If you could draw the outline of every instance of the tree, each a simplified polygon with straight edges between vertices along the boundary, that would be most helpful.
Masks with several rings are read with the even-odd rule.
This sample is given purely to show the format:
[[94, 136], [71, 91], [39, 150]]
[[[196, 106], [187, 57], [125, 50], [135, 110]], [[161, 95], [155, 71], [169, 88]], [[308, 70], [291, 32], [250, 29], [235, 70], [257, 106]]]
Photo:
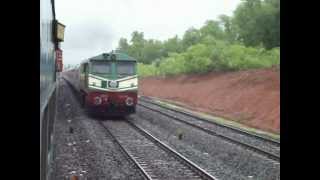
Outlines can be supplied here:
[[147, 61], [144, 58], [143, 51], [144, 45], [145, 39], [144, 41], [144, 36], [143, 32], [134, 31], [131, 36], [131, 44], [132, 44], [129, 49], [128, 53], [139, 61], [143, 63]]
[[144, 36], [143, 32], [134, 31], [131, 35], [132, 36], [131, 41], [132, 44], [135, 45], [133, 44], [138, 44], [140, 45], [144, 43]]
[[201, 36], [202, 37], [204, 37], [208, 35], [215, 37], [217, 39], [223, 39], [224, 37], [224, 33], [221, 27], [220, 26], [218, 21], [210, 20], [208, 20], [203, 27], [200, 28]]
[[[237, 7], [232, 16], [220, 15], [218, 20], [209, 20], [199, 29], [192, 27], [186, 30], [181, 40], [177, 35], [164, 41], [158, 41], [154, 39], [144, 39], [144, 35], [143, 32], [135, 31], [131, 34], [130, 44], [124, 37], [119, 40], [118, 48], [126, 52], [131, 56], [135, 58], [140, 62], [146, 64], [152, 64], [156, 66], [163, 67], [161, 65], [165, 59], [172, 59], [165, 63], [170, 64], [173, 59], [184, 59], [186, 52], [192, 50], [192, 54], [203, 56], [203, 54], [195, 52], [205, 50], [212, 53], [211, 59], [214, 59], [213, 64], [217, 64], [215, 62], [224, 62], [220, 64], [229, 66], [230, 59], [225, 62], [223, 61], [229, 58], [223, 54], [230, 47], [247, 46], [246, 48], [258, 47], [258, 49], [270, 49], [280, 46], [280, 0], [242, 0], [242, 3]], [[207, 62], [207, 59], [191, 57], [193, 64], [197, 63], [197, 61]], [[241, 51], [234, 47], [234, 51]], [[172, 54], [180, 54], [176, 56]], [[217, 65], [215, 67], [221, 67]], [[242, 60], [237, 61], [242, 62]]]
[[118, 49], [125, 52], [128, 52], [129, 48], [129, 45], [126, 38], [120, 38], [118, 45]]
[[198, 43], [199, 43], [201, 37], [200, 35], [200, 31], [192, 27], [188, 29], [184, 34], [182, 41], [182, 45], [185, 51], [188, 47], [189, 47]]
[[226, 15], [220, 15], [219, 18], [220, 22], [223, 26], [224, 35], [225, 35], [224, 39], [232, 43], [233, 41], [234, 43], [237, 39], [237, 36], [236, 27], [233, 23], [232, 25], [232, 18]]
[[157, 41], [157, 40], [150, 39], [150, 40], [145, 41], [143, 52], [144, 56], [144, 63], [149, 64], [156, 60], [157, 59], [161, 57], [161, 53], [162, 45], [161, 41]]
[[171, 38], [170, 38], [163, 43], [162, 56], [167, 57], [168, 57], [169, 53], [178, 53], [182, 52], [183, 48], [183, 47], [181, 39], [179, 39], [177, 35], [175, 37]]
[[247, 46], [257, 46], [262, 44], [268, 49], [275, 47], [280, 45], [280, 7], [279, 0], [270, 0], [266, 1], [254, 0], [246, 0], [238, 6], [234, 13], [234, 17], [232, 21], [237, 27], [237, 32], [239, 35], [239, 40]]

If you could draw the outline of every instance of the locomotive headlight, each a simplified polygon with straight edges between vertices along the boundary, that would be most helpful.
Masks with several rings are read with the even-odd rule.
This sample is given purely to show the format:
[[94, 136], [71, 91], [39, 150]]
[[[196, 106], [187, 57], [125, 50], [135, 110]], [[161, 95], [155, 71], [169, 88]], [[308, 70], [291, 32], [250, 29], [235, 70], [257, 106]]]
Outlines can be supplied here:
[[125, 101], [127, 106], [132, 106], [133, 104], [133, 98], [129, 97], [127, 97], [126, 101]]
[[102, 103], [102, 99], [98, 96], [94, 98], [94, 104], [96, 105], [100, 105]]
[[89, 77], [89, 85], [94, 86], [101, 87], [101, 80], [100, 80], [93, 78]]

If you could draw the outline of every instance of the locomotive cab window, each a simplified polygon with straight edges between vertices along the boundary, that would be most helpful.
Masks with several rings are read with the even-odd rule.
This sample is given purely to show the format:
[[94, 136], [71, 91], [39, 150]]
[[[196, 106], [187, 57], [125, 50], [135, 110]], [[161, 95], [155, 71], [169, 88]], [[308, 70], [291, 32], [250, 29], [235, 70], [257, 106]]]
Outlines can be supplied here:
[[92, 73], [101, 74], [109, 74], [113, 73], [111, 71], [111, 63], [109, 62], [92, 62], [91, 67], [91, 71]]
[[118, 62], [117, 65], [117, 72], [119, 76], [127, 76], [134, 75], [135, 73], [135, 67], [136, 63], [134, 62]]

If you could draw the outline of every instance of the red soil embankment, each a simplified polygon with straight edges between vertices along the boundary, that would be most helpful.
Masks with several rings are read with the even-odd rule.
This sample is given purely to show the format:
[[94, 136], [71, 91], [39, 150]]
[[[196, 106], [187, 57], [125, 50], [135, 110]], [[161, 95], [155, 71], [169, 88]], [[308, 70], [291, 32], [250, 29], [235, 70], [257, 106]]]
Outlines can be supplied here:
[[228, 118], [246, 125], [271, 132], [280, 133], [280, 71], [274, 68], [272, 69], [266, 69], [242, 71], [237, 72], [215, 73], [211, 73], [204, 75], [184, 75], [164, 78], [154, 77], [143, 78], [139, 80], [139, 90], [141, 95], [150, 96], [171, 100], [183, 103], [192, 109]]

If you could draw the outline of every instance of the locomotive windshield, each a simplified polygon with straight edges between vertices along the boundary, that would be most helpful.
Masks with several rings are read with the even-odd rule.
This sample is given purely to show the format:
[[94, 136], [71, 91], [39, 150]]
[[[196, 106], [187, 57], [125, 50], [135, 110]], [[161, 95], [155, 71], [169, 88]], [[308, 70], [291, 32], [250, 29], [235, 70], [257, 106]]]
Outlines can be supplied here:
[[102, 74], [111, 74], [111, 63], [109, 62], [92, 62], [91, 68], [91, 72], [93, 73]]
[[117, 65], [117, 72], [119, 76], [132, 75], [136, 74], [135, 73], [135, 62], [118, 62]]

